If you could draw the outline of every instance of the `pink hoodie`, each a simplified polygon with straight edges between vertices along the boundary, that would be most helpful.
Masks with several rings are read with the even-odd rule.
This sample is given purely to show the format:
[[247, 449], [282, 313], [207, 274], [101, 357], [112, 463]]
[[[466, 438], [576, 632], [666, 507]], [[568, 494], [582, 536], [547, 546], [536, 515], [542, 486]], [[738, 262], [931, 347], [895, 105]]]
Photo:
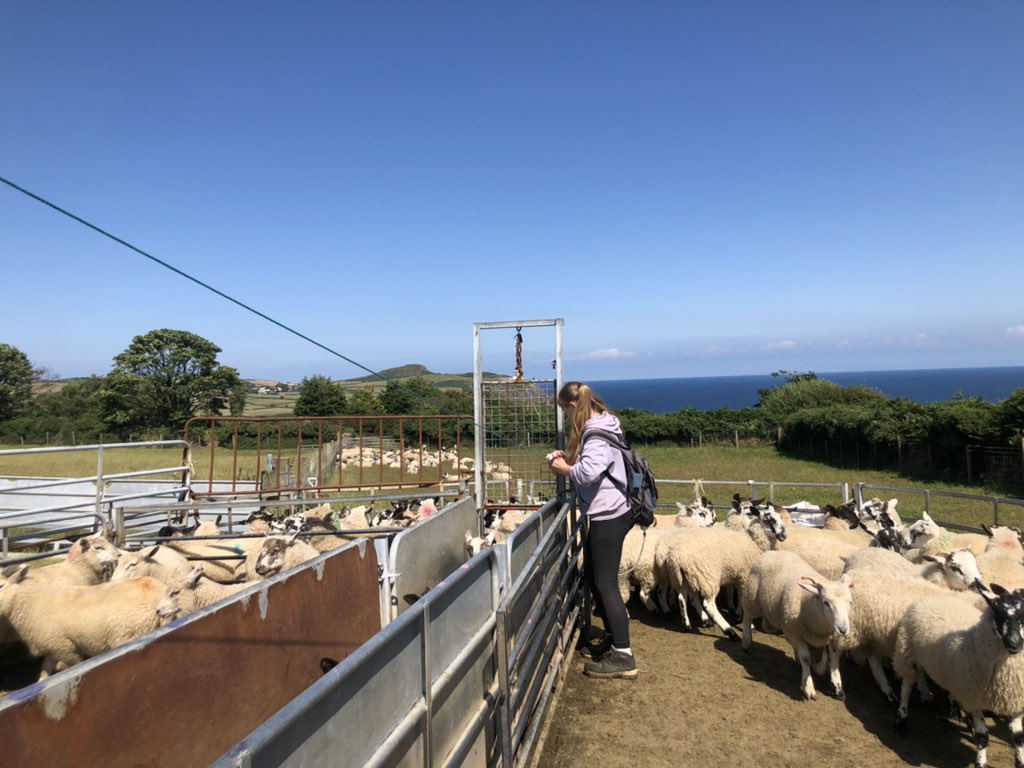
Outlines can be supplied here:
[[[617, 448], [606, 441], [592, 436], [585, 443], [571, 470], [569, 476], [578, 493], [581, 505], [591, 520], [607, 520], [629, 513], [628, 500], [605, 473], [609, 468], [618, 481], [625, 485], [625, 469], [621, 453]], [[592, 429], [599, 429], [614, 433], [622, 440], [623, 435], [619, 418], [610, 413], [602, 413], [589, 418], [584, 426], [583, 437]]]

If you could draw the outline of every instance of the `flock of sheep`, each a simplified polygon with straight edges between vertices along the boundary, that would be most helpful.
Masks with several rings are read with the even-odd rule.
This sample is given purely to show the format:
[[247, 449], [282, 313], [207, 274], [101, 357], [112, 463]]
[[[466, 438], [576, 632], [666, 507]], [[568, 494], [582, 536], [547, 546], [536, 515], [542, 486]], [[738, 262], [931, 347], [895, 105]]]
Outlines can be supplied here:
[[[1009, 718], [1017, 767], [1024, 766], [1024, 567], [1024, 537], [1015, 527], [985, 527], [985, 535], [945, 530], [925, 513], [909, 527], [900, 521], [895, 500], [827, 507], [823, 529], [793, 523], [790, 509], [736, 496], [724, 523], [706, 498], [663, 516], [648, 530], [632, 529], [624, 544], [619, 588], [626, 600], [634, 589], [648, 611], [679, 612], [684, 626], [714, 626], [750, 650], [756, 621], [761, 631], [781, 633], [793, 648], [801, 670], [800, 687], [807, 700], [817, 696], [812, 673], [828, 674], [834, 695], [844, 697], [840, 659], [868, 665], [881, 691], [896, 707], [896, 726], [905, 727], [912, 690], [930, 700], [929, 680], [945, 690], [970, 719], [975, 735], [978, 767], [987, 765], [987, 715]], [[0, 575], [0, 653], [25, 652], [43, 660], [39, 679], [117, 646], [339, 546], [377, 526], [409, 526], [437, 512], [434, 500], [378, 512], [369, 507], [334, 510], [327, 503], [280, 520], [254, 514], [246, 537], [219, 536], [219, 520], [162, 531], [162, 543], [125, 553], [100, 535], [78, 539], [61, 563], [38, 568], [8, 566]], [[467, 554], [502, 542], [530, 513], [515, 510], [497, 514], [480, 537], [466, 532]], [[739, 634], [722, 612], [741, 617]], [[899, 694], [890, 681], [889, 669], [899, 681]]]
[[[984, 526], [984, 535], [943, 529], [926, 513], [910, 526], [904, 525], [896, 511], [896, 499], [826, 507], [824, 529], [793, 523], [789, 508], [735, 496], [727, 519], [720, 524], [708, 499], [679, 507], [678, 515], [661, 515], [655, 526], [644, 531], [635, 527], [625, 540], [619, 586], [625, 599], [635, 590], [648, 611], [679, 612], [684, 624], [717, 625], [729, 639], [740, 640], [745, 651], [752, 647], [755, 621], [763, 632], [781, 633], [792, 647], [801, 669], [800, 686], [805, 699], [816, 698], [812, 673], [828, 674], [834, 695], [844, 698], [840, 658], [867, 665], [883, 694], [894, 704], [897, 729], [906, 728], [910, 697], [915, 687], [924, 701], [932, 698], [928, 680], [945, 690], [972, 725], [977, 749], [976, 766], [987, 766], [988, 732], [985, 715], [1009, 718], [1016, 765], [1024, 767], [1024, 633], [1024, 536], [1017, 528]], [[741, 618], [742, 638], [722, 614], [723, 609]], [[889, 680], [890, 669], [898, 681], [899, 694]]]
[[410, 526], [438, 512], [433, 498], [418, 503], [397, 505], [379, 512], [368, 506], [335, 510], [327, 503], [277, 520], [259, 512], [250, 517], [248, 536], [220, 536], [219, 520], [161, 529], [161, 543], [132, 551], [122, 551], [101, 534], [78, 539], [60, 563], [33, 568], [26, 564], [9, 566], [0, 573], [0, 664], [28, 656], [42, 660], [40, 679], [118, 646], [249, 587], [255, 581], [265, 579], [343, 545], [375, 526], [398, 527]]

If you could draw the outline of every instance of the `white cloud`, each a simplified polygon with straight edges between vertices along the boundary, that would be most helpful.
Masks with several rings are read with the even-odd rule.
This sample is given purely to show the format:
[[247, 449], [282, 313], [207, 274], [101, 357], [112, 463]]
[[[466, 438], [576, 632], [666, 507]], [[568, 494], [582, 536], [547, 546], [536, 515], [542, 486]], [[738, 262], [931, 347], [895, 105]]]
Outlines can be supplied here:
[[623, 351], [617, 348], [610, 348], [591, 351], [583, 354], [577, 359], [590, 361], [609, 360], [615, 360], [636, 357], [635, 353]]
[[1024, 324], [1008, 327], [1005, 332], [1008, 335], [1013, 336], [1024, 337]]
[[765, 345], [761, 348], [765, 351], [781, 351], [791, 349], [797, 347], [797, 343], [791, 340], [787, 340], [780, 342]]

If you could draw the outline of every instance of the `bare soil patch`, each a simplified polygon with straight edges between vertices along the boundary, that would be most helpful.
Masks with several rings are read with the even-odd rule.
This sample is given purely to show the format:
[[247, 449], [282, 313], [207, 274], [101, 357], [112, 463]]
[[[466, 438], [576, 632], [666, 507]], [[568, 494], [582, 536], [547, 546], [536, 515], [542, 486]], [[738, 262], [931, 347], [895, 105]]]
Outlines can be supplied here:
[[[909, 730], [901, 736], [894, 732], [895, 709], [880, 692], [868, 670], [844, 658], [841, 667], [847, 700], [833, 698], [828, 680], [816, 677], [817, 700], [805, 702], [799, 690], [800, 669], [789, 645], [781, 636], [756, 633], [749, 654], [715, 628], [686, 633], [678, 617], [651, 616], [635, 598], [630, 604], [632, 642], [640, 672], [637, 681], [595, 680], [582, 675], [584, 659], [574, 654], [552, 713], [535, 768], [677, 768], [690, 765], [865, 768], [896, 766], [973, 766], [975, 750], [969, 726], [949, 718], [946, 694], [932, 685], [935, 701], [923, 704], [915, 693], [911, 700]], [[994, 766], [1013, 766], [1007, 722], [990, 720], [989, 762]]]

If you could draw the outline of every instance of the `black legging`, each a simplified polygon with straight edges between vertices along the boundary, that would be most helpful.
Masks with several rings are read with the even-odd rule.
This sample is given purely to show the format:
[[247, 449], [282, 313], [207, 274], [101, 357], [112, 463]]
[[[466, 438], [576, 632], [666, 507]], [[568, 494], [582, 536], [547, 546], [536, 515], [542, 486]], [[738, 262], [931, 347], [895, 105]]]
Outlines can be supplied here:
[[613, 646], [617, 648], [626, 648], [630, 646], [628, 613], [618, 588], [618, 579], [624, 538], [634, 523], [628, 513], [615, 518], [601, 521], [589, 521], [585, 575], [597, 608], [603, 618], [605, 630], [611, 634]]

